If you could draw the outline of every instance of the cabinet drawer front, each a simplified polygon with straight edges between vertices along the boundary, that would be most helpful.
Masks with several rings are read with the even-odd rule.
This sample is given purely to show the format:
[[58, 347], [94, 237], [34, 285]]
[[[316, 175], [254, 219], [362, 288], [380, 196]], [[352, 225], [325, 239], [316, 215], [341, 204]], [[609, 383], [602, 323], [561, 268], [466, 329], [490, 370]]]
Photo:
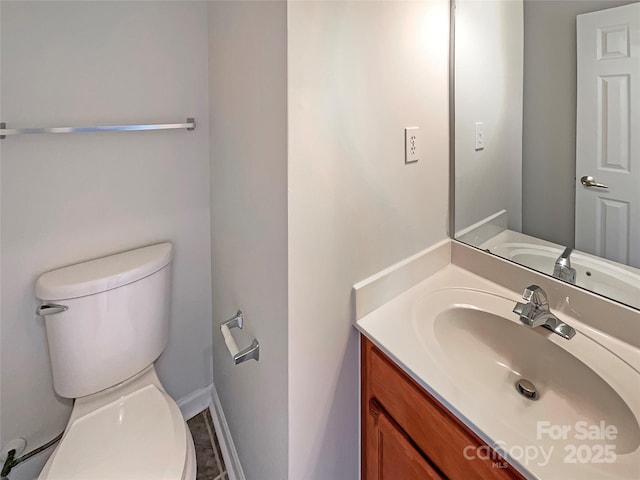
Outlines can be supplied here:
[[464, 453], [466, 448], [468, 453], [477, 453], [476, 448], [485, 445], [479, 438], [388, 359], [382, 352], [370, 344], [364, 348], [369, 349], [369, 366], [367, 374], [369, 387], [369, 395], [377, 400], [380, 404], [422, 451], [445, 475], [453, 480], [499, 480], [523, 478], [518, 472], [496, 455], [496, 460], [484, 459], [466, 459]]

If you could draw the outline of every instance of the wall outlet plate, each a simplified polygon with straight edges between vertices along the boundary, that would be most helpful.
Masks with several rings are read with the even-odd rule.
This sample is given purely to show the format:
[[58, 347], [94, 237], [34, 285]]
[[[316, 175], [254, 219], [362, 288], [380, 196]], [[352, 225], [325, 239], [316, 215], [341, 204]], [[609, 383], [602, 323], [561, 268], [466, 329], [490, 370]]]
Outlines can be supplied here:
[[419, 127], [405, 127], [405, 164], [418, 162], [420, 158], [421, 142], [420, 143]]
[[484, 122], [475, 122], [475, 150], [483, 150], [485, 146], [485, 141]]

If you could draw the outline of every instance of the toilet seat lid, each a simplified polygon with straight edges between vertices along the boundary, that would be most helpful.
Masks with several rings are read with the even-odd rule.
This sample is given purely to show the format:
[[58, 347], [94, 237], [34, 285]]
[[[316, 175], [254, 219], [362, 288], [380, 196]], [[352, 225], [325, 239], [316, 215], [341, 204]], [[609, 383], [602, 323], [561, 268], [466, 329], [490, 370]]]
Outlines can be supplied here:
[[70, 480], [182, 480], [186, 456], [186, 426], [178, 408], [166, 394], [152, 384], [121, 398], [74, 421], [67, 431], [55, 453], [47, 478]]

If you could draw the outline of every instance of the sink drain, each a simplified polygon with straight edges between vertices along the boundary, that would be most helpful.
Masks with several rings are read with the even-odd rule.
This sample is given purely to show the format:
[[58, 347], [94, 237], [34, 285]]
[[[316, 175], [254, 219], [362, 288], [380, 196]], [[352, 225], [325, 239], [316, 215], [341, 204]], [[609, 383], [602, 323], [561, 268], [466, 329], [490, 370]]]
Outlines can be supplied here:
[[517, 390], [522, 396], [531, 400], [536, 400], [539, 398], [539, 394], [534, 384], [526, 379], [519, 379], [515, 385]]

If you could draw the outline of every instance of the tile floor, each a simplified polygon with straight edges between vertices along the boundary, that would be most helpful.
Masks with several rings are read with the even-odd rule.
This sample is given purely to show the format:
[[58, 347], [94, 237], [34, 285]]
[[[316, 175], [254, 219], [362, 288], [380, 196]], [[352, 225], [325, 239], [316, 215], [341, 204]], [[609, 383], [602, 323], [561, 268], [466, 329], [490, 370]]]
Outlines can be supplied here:
[[192, 434], [195, 446], [197, 465], [197, 475], [196, 480], [228, 480], [226, 469], [214, 428], [212, 419], [209, 410], [207, 409], [190, 419], [187, 423]]

